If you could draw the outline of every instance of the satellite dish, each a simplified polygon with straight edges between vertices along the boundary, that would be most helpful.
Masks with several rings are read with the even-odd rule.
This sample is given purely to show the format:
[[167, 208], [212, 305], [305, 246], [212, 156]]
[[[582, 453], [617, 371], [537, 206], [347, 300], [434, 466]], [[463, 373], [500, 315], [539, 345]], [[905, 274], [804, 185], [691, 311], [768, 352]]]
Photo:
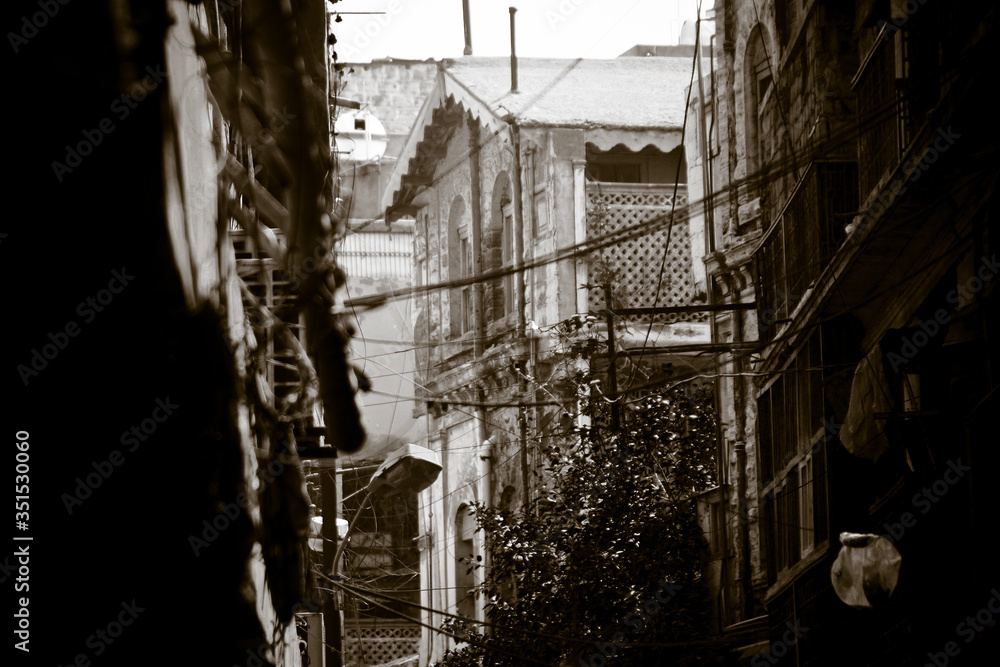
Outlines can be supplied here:
[[358, 162], [365, 162], [379, 159], [385, 152], [388, 144], [387, 134], [383, 125], [373, 113], [367, 109], [342, 111], [334, 124], [335, 138], [335, 149], [342, 159]]
[[[309, 547], [318, 552], [323, 552], [323, 540], [322, 535], [323, 517], [319, 516], [311, 516], [309, 539]], [[338, 540], [344, 540], [348, 531], [348, 521], [337, 517], [336, 521], [338, 536]]]

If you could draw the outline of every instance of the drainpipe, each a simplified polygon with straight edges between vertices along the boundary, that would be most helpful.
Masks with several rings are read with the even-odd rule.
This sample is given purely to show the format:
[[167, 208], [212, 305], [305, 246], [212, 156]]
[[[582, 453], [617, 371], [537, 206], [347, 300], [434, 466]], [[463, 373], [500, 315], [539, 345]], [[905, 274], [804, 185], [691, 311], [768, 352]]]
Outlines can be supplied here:
[[[750, 565], [750, 540], [749, 533], [748, 496], [746, 437], [745, 421], [746, 417], [746, 384], [743, 380], [743, 376], [739, 375], [734, 383], [734, 414], [737, 428], [735, 450], [737, 461], [737, 484], [739, 521], [741, 546], [743, 553], [740, 563], [740, 579], [744, 591], [743, 600], [743, 618], [750, 618], [753, 611], [751, 570]], [[744, 342], [743, 311], [733, 311], [734, 325], [734, 339], [739, 342]], [[746, 359], [743, 354], [737, 353], [733, 370], [739, 374], [745, 370]], [[734, 298], [739, 299], [738, 292]]]
[[518, 78], [517, 61], [515, 45], [515, 19], [516, 7], [509, 7], [510, 21], [511, 53], [511, 92], [518, 93]]
[[711, 182], [711, 165], [710, 144], [707, 137], [706, 109], [703, 81], [700, 29], [701, 17], [699, 16], [696, 22], [696, 62], [698, 83], [699, 105], [699, 147], [702, 157], [703, 198], [705, 203], [706, 225], [705, 234], [708, 253], [714, 252], [714, 206], [712, 201]]
[[[472, 230], [472, 266], [474, 275], [479, 276], [482, 272], [482, 215], [480, 130], [479, 124], [472, 115], [467, 114], [467, 125], [469, 130]], [[475, 324], [474, 354], [476, 359], [480, 358], [484, 351], [484, 344], [486, 333], [484, 300], [484, 283], [479, 279], [473, 286], [473, 309]]]
[[[514, 243], [515, 265], [514, 285], [516, 290], [515, 307], [517, 314], [517, 327], [522, 341], [526, 334], [526, 295], [524, 267], [525, 250], [524, 245], [523, 197], [522, 188], [524, 175], [522, 170], [520, 129], [513, 114], [509, 114], [506, 118], [511, 130], [511, 138], [513, 146], [514, 172], [513, 185], [514, 213]], [[519, 406], [519, 425], [521, 444], [521, 466], [524, 507], [527, 511], [529, 500], [526, 409], [523, 398], [528, 386], [524, 385], [522, 389], [522, 400]], [[511, 55], [511, 93], [517, 93], [517, 62], [515, 44], [515, 7], [510, 7]], [[528, 369], [522, 368], [522, 373]]]
[[[514, 215], [514, 236], [515, 267], [514, 282], [516, 293], [517, 330], [522, 341], [527, 332], [526, 309], [526, 294], [524, 266], [524, 237], [522, 179], [520, 129], [512, 115], [507, 118], [511, 128], [514, 157], [514, 167], [515, 177], [513, 181]], [[528, 470], [526, 409], [523, 398], [519, 407], [519, 425], [521, 444], [521, 460], [524, 507], [527, 511], [529, 496], [528, 482], [529, 478]], [[527, 389], [526, 383], [522, 388], [522, 398]], [[522, 368], [522, 374], [529, 369]], [[513, 21], [513, 7], [511, 15]]]
[[[735, 493], [737, 497], [737, 535], [742, 553], [739, 562], [739, 578], [743, 592], [742, 619], [749, 618], [751, 606], [750, 600], [749, 537], [746, 491], [747, 486], [746, 469], [746, 451], [744, 434], [742, 389], [738, 376], [733, 383], [734, 417], [737, 429], [737, 437], [733, 447], [736, 458], [737, 475]], [[705, 252], [708, 257], [715, 253], [715, 235], [710, 144], [708, 134], [702, 65], [701, 16], [696, 19], [695, 53], [698, 83], [698, 93], [699, 149], [701, 153], [701, 164], [705, 218]], [[720, 423], [717, 419], [716, 431], [719, 481], [724, 489], [728, 489], [728, 449]], [[734, 327], [734, 342], [743, 341], [741, 312], [735, 310], [730, 314]], [[706, 293], [708, 305], [715, 305], [714, 279], [706, 273]], [[710, 329], [713, 342], [718, 342], [716, 311], [710, 311]], [[722, 526], [728, 526], [728, 501], [724, 492], [722, 506]], [[721, 386], [716, 382], [715, 391], [715, 406], [722, 406]], [[724, 561], [728, 561], [729, 530], [724, 532]], [[734, 370], [738, 372], [741, 362], [739, 356], [734, 360]], [[739, 294], [733, 293], [734, 301], [739, 301]]]
[[[480, 496], [484, 505], [490, 508], [494, 507], [493, 452], [493, 442], [487, 433], [486, 408], [478, 407], [475, 412], [478, 419], [479, 442], [481, 447], [480, 453], [483, 486]], [[484, 572], [488, 571], [491, 566], [489, 554], [488, 536], [484, 534], [482, 543]], [[486, 621], [484, 613], [481, 617], [480, 613], [485, 611], [483, 607], [479, 607], [476, 611], [478, 620]], [[478, 392], [478, 400], [482, 403], [485, 399], [485, 392], [480, 388]]]
[[473, 54], [471, 36], [471, 24], [469, 0], [463, 0], [464, 35], [465, 39], [464, 56], [470, 56]]

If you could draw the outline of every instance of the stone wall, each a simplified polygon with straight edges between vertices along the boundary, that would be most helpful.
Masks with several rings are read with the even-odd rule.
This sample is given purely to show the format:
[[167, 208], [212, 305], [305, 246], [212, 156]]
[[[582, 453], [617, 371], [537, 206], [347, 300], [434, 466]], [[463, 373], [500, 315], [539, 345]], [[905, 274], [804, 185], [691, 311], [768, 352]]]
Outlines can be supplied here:
[[[774, 0], [756, 3], [716, 0], [717, 25], [714, 58], [716, 68], [714, 92], [706, 75], [705, 92], [719, 124], [720, 151], [709, 158], [716, 201], [713, 239], [716, 253], [707, 260], [710, 287], [716, 304], [754, 301], [752, 252], [761, 237], [778, 216], [807, 165], [822, 145], [825, 160], [856, 155], [856, 139], [848, 131], [856, 116], [849, 76], [857, 69], [857, 54], [852, 48], [853, 4], [832, 2], [779, 3], [777, 15]], [[751, 591], [735, 585], [731, 622], [761, 610], [759, 597], [767, 583], [761, 555], [758, 491], [756, 384], [750, 378], [723, 378], [720, 403], [724, 459], [719, 469], [724, 481], [734, 489], [743, 472], [747, 489], [743, 498], [734, 492], [726, 499], [733, 556], [729, 564], [731, 582], [749, 574]], [[759, 110], [747, 108], [747, 54], [760, 22], [765, 56], [773, 82], [763, 94], [759, 115], [760, 154], [756, 168], [748, 154], [748, 114]], [[715, 333], [716, 341], [757, 339], [757, 315], [753, 310], [717, 315]], [[751, 370], [738, 358], [719, 369], [730, 373]], [[703, 186], [700, 173], [692, 182], [692, 191]]]
[[346, 63], [340, 64], [342, 86], [340, 96], [361, 102], [362, 108], [369, 107], [381, 121], [391, 139], [401, 137], [405, 140], [425, 100], [434, 88], [438, 67], [435, 61], [408, 61], [387, 59], [373, 61], [369, 63]]

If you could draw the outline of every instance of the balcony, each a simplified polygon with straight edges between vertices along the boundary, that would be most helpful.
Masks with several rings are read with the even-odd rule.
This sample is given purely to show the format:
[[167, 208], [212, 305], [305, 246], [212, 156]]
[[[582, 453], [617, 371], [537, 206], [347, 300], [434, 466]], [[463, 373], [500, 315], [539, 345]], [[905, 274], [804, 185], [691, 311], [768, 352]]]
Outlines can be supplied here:
[[862, 201], [876, 189], [887, 173], [895, 167], [938, 97], [939, 87], [935, 62], [937, 46], [929, 29], [916, 27], [897, 28], [887, 23], [882, 29], [854, 77], [853, 86], [857, 95], [859, 120], [859, 182]]
[[367, 619], [345, 619], [344, 638], [344, 667], [364, 667], [377, 665], [410, 663], [407, 658], [417, 661], [420, 645], [421, 629], [418, 625], [405, 622]]
[[848, 214], [857, 210], [857, 191], [858, 169], [855, 162], [815, 162], [810, 164], [785, 206], [762, 240], [754, 255], [758, 304], [758, 321], [761, 340], [770, 340], [782, 322], [787, 321], [805, 294], [814, 284], [844, 240], [844, 227], [850, 220]]
[[[690, 305], [696, 301], [697, 292], [692, 271], [692, 255], [687, 211], [688, 193], [686, 184], [677, 184], [674, 196], [675, 184], [642, 184], [590, 181], [586, 183], [587, 206], [587, 239], [598, 238], [634, 227], [641, 228], [644, 223], [662, 222], [655, 231], [638, 234], [593, 252], [590, 256], [590, 283], [599, 285], [609, 281], [613, 286], [617, 307], [642, 308]], [[681, 321], [704, 321], [704, 313], [656, 315], [655, 320], [670, 323]], [[592, 288], [589, 292], [589, 306], [592, 313], [605, 308], [604, 291]], [[668, 232], [670, 243], [659, 294], [656, 293]], [[676, 204], [671, 232], [665, 221]]]
[[413, 230], [397, 230], [391, 232], [383, 231], [357, 231], [348, 233], [337, 253], [338, 264], [343, 268], [349, 277], [386, 278], [410, 281], [413, 275]]

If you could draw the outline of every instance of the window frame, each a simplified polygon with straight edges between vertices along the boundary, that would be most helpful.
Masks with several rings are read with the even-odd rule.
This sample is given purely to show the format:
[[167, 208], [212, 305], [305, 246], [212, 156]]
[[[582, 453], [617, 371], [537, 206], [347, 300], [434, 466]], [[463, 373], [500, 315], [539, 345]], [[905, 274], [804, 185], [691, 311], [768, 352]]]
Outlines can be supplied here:
[[[515, 243], [514, 230], [514, 211], [513, 202], [506, 202], [501, 208], [502, 229], [501, 234], [501, 267], [504, 271], [514, 268]], [[515, 312], [514, 273], [509, 271], [502, 277], [503, 305], [503, 315], [507, 316]]]
[[[758, 449], [760, 496], [765, 524], [761, 527], [766, 537], [769, 585], [774, 585], [785, 580], [789, 572], [808, 558], [825, 549], [829, 543], [829, 517], [828, 486], [825, 481], [827, 435], [823, 415], [825, 400], [814, 401], [814, 394], [822, 391], [822, 382], [817, 371], [807, 369], [822, 367], [820, 334], [816, 333], [794, 353], [783, 372], [778, 373], [758, 394]], [[810, 432], [808, 424], [817, 425]]]

